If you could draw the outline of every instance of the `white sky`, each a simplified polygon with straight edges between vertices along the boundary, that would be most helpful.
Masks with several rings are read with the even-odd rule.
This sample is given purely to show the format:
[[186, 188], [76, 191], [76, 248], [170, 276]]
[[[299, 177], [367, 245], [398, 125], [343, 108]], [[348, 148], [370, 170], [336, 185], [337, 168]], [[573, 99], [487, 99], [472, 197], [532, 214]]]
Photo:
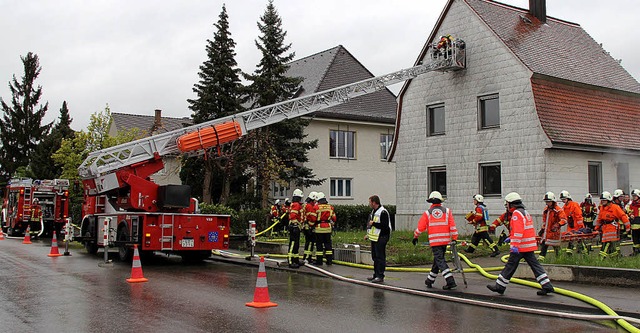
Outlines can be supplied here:
[[[50, 102], [45, 122], [56, 120], [63, 101], [67, 101], [73, 121], [72, 126], [75, 130], [85, 129], [92, 113], [102, 110], [108, 102], [113, 112], [153, 115], [154, 109], [163, 109], [163, 116], [190, 117], [187, 98], [195, 98], [191, 88], [198, 80], [198, 68], [206, 58], [205, 41], [213, 38], [214, 26], [224, 2], [219, 0], [135, 0], [56, 0], [0, 0], [0, 46], [0, 96], [8, 103], [11, 99], [8, 84], [14, 74], [20, 79], [24, 72], [20, 58], [30, 51], [39, 55], [42, 71], [36, 83], [44, 88], [41, 103]], [[315, 0], [275, 0], [275, 5], [283, 21], [283, 29], [288, 32], [286, 42], [291, 44], [298, 59], [342, 44], [376, 76], [412, 66], [447, 0]], [[636, 80], [640, 79], [640, 61], [637, 30], [637, 0], [547, 0], [547, 15], [578, 23], [616, 59], [622, 59], [622, 64]], [[232, 36], [236, 43], [237, 62], [243, 71], [252, 73], [261, 57], [254, 43], [260, 33], [256, 24], [266, 7], [267, 0], [227, 0], [226, 4]], [[524, 8], [528, 7], [528, 0], [505, 0], [502, 2]], [[396, 85], [391, 90], [397, 92], [401, 86]]]

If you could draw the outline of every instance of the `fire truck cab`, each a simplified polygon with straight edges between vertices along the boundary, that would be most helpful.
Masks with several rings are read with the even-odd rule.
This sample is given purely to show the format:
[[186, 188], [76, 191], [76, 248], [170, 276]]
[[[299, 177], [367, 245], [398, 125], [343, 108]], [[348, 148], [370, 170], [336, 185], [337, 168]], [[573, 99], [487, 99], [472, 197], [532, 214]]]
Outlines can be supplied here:
[[[54, 230], [59, 234], [68, 216], [69, 206], [69, 180], [65, 179], [43, 180], [34, 180], [30, 178], [18, 178], [10, 180], [4, 192], [1, 219], [2, 217], [2, 229], [10, 236], [23, 236], [28, 226], [30, 226], [30, 231], [39, 236], [43, 235], [50, 236]], [[41, 218], [32, 219], [32, 211], [34, 211], [34, 200], [40, 206]]]

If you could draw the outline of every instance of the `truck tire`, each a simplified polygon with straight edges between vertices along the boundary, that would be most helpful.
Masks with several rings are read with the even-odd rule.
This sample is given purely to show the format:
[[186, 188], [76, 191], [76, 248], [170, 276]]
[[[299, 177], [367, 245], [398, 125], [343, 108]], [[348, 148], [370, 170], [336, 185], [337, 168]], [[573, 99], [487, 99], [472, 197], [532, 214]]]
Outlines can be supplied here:
[[[121, 243], [118, 248], [118, 255], [120, 260], [125, 262], [132, 261], [133, 255], [133, 249], [129, 244], [125, 244]], [[121, 225], [118, 229], [117, 240], [121, 242], [130, 242], [129, 232], [125, 225]]]
[[[97, 254], [98, 250], [98, 246], [96, 242], [94, 241], [86, 241], [85, 240], [84, 245], [88, 253], [93, 255]], [[86, 240], [87, 239], [90, 239], [92, 236], [88, 231], [85, 235]]]

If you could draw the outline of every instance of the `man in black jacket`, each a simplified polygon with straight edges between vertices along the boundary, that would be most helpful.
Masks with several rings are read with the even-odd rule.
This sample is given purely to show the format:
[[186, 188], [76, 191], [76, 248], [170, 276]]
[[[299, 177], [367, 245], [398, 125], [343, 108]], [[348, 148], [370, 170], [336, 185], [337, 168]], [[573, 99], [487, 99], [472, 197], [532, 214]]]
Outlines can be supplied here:
[[366, 279], [376, 283], [382, 283], [385, 277], [384, 273], [386, 266], [386, 246], [390, 238], [391, 226], [391, 221], [389, 213], [380, 203], [380, 198], [376, 195], [374, 195], [369, 198], [369, 206], [373, 209], [370, 215], [370, 219], [367, 224], [367, 233], [364, 238], [371, 240], [371, 253], [374, 264], [374, 276]]

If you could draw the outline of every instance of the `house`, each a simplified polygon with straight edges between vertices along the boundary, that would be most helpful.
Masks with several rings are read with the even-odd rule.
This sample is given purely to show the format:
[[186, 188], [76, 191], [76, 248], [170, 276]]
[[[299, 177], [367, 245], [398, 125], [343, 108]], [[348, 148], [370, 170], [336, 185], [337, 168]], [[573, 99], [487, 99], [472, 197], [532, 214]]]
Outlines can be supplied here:
[[[305, 130], [306, 140], [318, 140], [318, 147], [308, 152], [309, 161], [305, 165], [313, 170], [318, 179], [327, 179], [321, 186], [303, 189], [305, 196], [312, 191], [324, 192], [331, 204], [367, 204], [369, 196], [378, 194], [384, 204], [396, 204], [395, 183], [395, 164], [386, 161], [387, 154], [393, 140], [396, 104], [395, 95], [386, 88], [374, 93], [354, 98], [347, 102], [312, 114], [310, 124]], [[340, 45], [290, 63], [287, 76], [304, 78], [297, 96], [299, 97], [374, 77], [344, 46]], [[282, 188], [274, 182], [272, 192], [274, 198], [290, 197], [293, 188]]]
[[492, 220], [504, 211], [504, 195], [517, 191], [539, 226], [544, 205], [542, 199], [546, 191], [568, 190], [576, 201], [582, 201], [586, 193], [592, 193], [596, 201], [602, 191], [622, 189], [627, 193], [640, 185], [640, 84], [578, 24], [546, 16], [546, 3], [542, 0], [530, 0], [530, 9], [524, 9], [488, 0], [449, 0], [415, 62], [419, 63], [428, 56], [429, 46], [442, 35], [449, 34], [466, 42], [467, 68], [453, 72], [431, 72], [406, 82], [399, 93], [394, 144], [388, 158], [396, 162], [397, 180], [397, 228], [414, 229], [417, 220], [427, 206], [425, 200], [431, 190], [440, 190], [446, 197], [446, 205], [452, 208], [461, 231], [469, 234], [472, 230], [461, 217], [472, 208], [472, 196], [477, 193], [484, 195]]
[[[135, 114], [111, 113], [112, 120], [108, 134], [115, 137], [120, 132], [127, 132], [133, 129], [138, 129], [144, 137], [171, 131], [194, 124], [191, 118], [180, 118], [162, 117], [161, 110], [155, 110], [154, 116], [141, 115]], [[167, 156], [162, 159], [165, 165], [164, 169], [156, 173], [151, 177], [153, 181], [160, 185], [177, 184], [182, 184], [179, 174], [181, 166], [180, 160], [173, 156]]]

